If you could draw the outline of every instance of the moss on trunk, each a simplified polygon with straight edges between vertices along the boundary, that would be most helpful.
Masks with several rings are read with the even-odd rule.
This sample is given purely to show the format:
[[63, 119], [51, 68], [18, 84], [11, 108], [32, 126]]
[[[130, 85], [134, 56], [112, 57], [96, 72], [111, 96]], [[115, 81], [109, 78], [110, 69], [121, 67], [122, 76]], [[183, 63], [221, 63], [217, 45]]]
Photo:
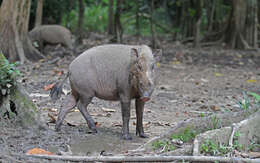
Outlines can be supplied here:
[[18, 84], [18, 85], [11, 90], [10, 95], [4, 96], [0, 107], [1, 111], [0, 113], [1, 119], [5, 118], [10, 120], [3, 122], [10, 123], [10, 122], [16, 125], [21, 126], [25, 128], [35, 128], [42, 127], [41, 123], [40, 122], [40, 114], [38, 110], [35, 105], [29, 97], [23, 87]]
[[16, 87], [11, 93], [11, 95], [10, 100], [14, 103], [16, 108], [17, 114], [16, 118], [19, 123], [24, 127], [31, 127], [38, 123], [36, 123], [36, 119], [38, 119], [39, 115], [39, 113], [36, 107], [25, 91], [21, 86], [16, 86]]

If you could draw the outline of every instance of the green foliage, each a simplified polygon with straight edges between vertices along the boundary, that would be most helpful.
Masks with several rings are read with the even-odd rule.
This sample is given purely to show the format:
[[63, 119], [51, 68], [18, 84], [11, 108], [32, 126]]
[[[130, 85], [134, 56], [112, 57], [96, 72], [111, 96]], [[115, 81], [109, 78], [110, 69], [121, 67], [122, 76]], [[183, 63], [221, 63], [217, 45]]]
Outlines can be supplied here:
[[85, 11], [84, 15], [85, 14], [86, 21], [84, 22], [87, 29], [87, 30], [94, 31], [105, 32], [107, 27], [108, 17], [107, 12], [108, 14], [108, 6], [107, 6], [93, 5], [95, 6], [87, 7], [86, 7]]
[[182, 133], [174, 134], [173, 134], [169, 137], [172, 139], [178, 139], [184, 142], [188, 142], [194, 139], [197, 134], [197, 132], [193, 130], [192, 130], [188, 127], [186, 128], [185, 129]]
[[[6, 95], [10, 90], [14, 85], [15, 87], [16, 81], [16, 77], [21, 74], [20, 73], [16, 68], [17, 63], [8, 63], [10, 62], [6, 59], [1, 57], [0, 64], [0, 88], [1, 92], [0, 92], [2, 95]], [[4, 55], [0, 53], [0, 56], [2, 56]]]
[[250, 106], [250, 102], [248, 97], [247, 96], [245, 92], [243, 92], [243, 100], [242, 101], [238, 101], [238, 103], [239, 107], [243, 110], [248, 110]]
[[238, 131], [234, 133], [233, 142], [233, 148], [239, 151], [242, 151], [243, 149], [243, 147], [240, 143], [239, 145], [238, 138], [240, 135], [240, 134]]
[[[154, 5], [153, 18], [155, 23], [154, 28], [155, 32], [159, 35], [169, 35], [173, 33], [178, 33], [174, 35], [174, 39], [177, 39], [181, 36], [189, 36], [193, 33], [188, 32], [187, 30], [194, 25], [194, 18], [197, 11], [195, 7], [194, 2], [190, 1], [174, 0], [176, 1], [164, 1], [154, 0]], [[79, 8], [78, 1], [58, 0], [45, 0], [43, 7], [43, 24], [61, 24], [69, 28], [75, 32], [77, 28], [78, 12]], [[145, 1], [137, 0], [135, 1], [124, 1], [122, 5], [121, 20], [124, 31], [124, 34], [136, 34], [136, 12], [139, 11], [139, 21], [140, 33], [144, 36], [151, 36], [150, 21], [151, 1]], [[86, 7], [85, 8], [83, 30], [88, 31], [105, 32], [107, 27], [108, 19], [108, 10], [109, 0], [86, 0], [88, 1], [83, 1]], [[218, 0], [216, 3], [214, 15], [212, 24], [218, 27], [227, 22], [227, 17], [230, 13], [232, 6], [231, 4], [223, 0]], [[208, 5], [203, 5], [202, 10], [201, 33], [202, 35], [208, 30], [209, 20], [213, 4], [212, 0]], [[32, 0], [32, 3], [30, 19], [30, 29], [34, 26], [35, 17], [37, 4], [37, 0]], [[114, 1], [114, 12], [116, 9], [116, 1]], [[136, 9], [138, 5], [139, 9]]]
[[215, 114], [212, 118], [212, 121], [213, 129], [217, 129], [220, 124], [220, 122], [219, 118], [215, 117], [217, 116]]
[[256, 149], [260, 149], [260, 144], [256, 143], [258, 142], [252, 141], [249, 146], [248, 149], [249, 147], [249, 151], [254, 151]]
[[206, 140], [201, 146], [201, 151], [205, 153], [208, 153], [212, 155], [216, 155], [218, 151], [217, 149], [218, 147], [216, 144], [209, 140]]
[[201, 152], [207, 155], [207, 154], [209, 155], [218, 156], [222, 156], [228, 153], [229, 151], [229, 149], [227, 145], [223, 145], [221, 144], [219, 145], [210, 140], [207, 140], [201, 145], [200, 150]]
[[162, 149], [163, 153], [164, 152], [172, 151], [176, 149], [176, 147], [168, 141], [166, 139], [165, 141], [161, 140], [158, 140], [154, 142], [153, 141], [152, 146], [154, 150], [158, 149]]
[[171, 140], [162, 140], [158, 140], [152, 143], [152, 146], [154, 150], [160, 149], [164, 152], [172, 151], [176, 149], [176, 145], [170, 141], [174, 139], [177, 139], [183, 142], [188, 142], [194, 139], [197, 134], [196, 132], [187, 127], [188, 128], [185, 128], [183, 132], [176, 134], [172, 134], [170, 137]]
[[[69, 12], [76, 8], [76, 2], [78, 1], [70, 0], [44, 0], [43, 5], [43, 24], [59, 24], [61, 23], [63, 18], [65, 17], [67, 20], [68, 23], [70, 20], [68, 16], [67, 18]], [[35, 18], [37, 5], [38, 0], [32, 0], [32, 4], [30, 12], [31, 13], [30, 18], [30, 27], [31, 29], [34, 25]]]
[[[84, 12], [84, 19], [83, 30], [90, 31], [101, 32], [105, 32], [107, 27], [108, 15], [108, 6], [104, 6], [96, 4], [91, 4], [90, 6], [86, 6]], [[77, 7], [76, 9], [71, 10], [67, 15], [62, 17], [62, 25], [69, 27], [73, 31], [77, 31], [78, 15]]]
[[[227, 146], [229, 145], [223, 144], [217, 144], [213, 142], [214, 141], [208, 139], [201, 145], [200, 149], [201, 153], [216, 156], [223, 156], [228, 153], [233, 149], [237, 150], [238, 151], [242, 151], [243, 149], [243, 148], [242, 144], [239, 143], [238, 138], [240, 135], [240, 133], [235, 131], [233, 139], [233, 143], [232, 147]], [[252, 146], [251, 146], [252, 149], [254, 147]], [[249, 148], [250, 149], [250, 145]]]
[[254, 97], [256, 102], [259, 103], [260, 103], [260, 95], [256, 93], [252, 92], [247, 92], [247, 94], [253, 96]]
[[188, 8], [188, 10], [189, 16], [194, 17], [196, 13], [196, 10], [192, 8]]

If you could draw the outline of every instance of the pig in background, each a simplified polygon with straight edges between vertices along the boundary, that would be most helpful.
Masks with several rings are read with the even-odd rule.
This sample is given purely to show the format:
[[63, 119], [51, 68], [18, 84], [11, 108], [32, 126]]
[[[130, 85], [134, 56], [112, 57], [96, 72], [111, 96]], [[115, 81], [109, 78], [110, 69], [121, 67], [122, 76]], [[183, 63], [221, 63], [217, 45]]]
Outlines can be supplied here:
[[70, 31], [66, 28], [62, 26], [58, 25], [42, 25], [32, 29], [29, 33], [29, 37], [33, 43], [37, 41], [40, 51], [43, 51], [44, 46], [47, 44], [55, 45], [60, 44], [65, 47], [70, 49], [70, 50], [74, 51], [74, 49], [72, 41], [72, 35]]
[[122, 119], [123, 123], [122, 130], [122, 138], [127, 140], [132, 139], [129, 133], [130, 108], [131, 100], [135, 98], [135, 104], [137, 120], [136, 129], [136, 134], [143, 138], [148, 137], [144, 134], [143, 123], [143, 113], [145, 102], [149, 101], [155, 86], [156, 68], [157, 68], [156, 63], [158, 61], [161, 54], [161, 50], [153, 54], [151, 49], [145, 45], [138, 46], [124, 45], [102, 45], [89, 49], [73, 60], [69, 67], [69, 70], [66, 78], [61, 82], [56, 84], [51, 91], [51, 98], [55, 100], [59, 98], [62, 90], [62, 87], [67, 77], [69, 77], [70, 85], [72, 90], [71, 94], [66, 97], [59, 112], [56, 124], [56, 130], [59, 131], [66, 114], [77, 105], [78, 108], [84, 117], [93, 133], [96, 133], [97, 131], [94, 121], [88, 112], [87, 107], [94, 96], [105, 100], [120, 101], [121, 105]]

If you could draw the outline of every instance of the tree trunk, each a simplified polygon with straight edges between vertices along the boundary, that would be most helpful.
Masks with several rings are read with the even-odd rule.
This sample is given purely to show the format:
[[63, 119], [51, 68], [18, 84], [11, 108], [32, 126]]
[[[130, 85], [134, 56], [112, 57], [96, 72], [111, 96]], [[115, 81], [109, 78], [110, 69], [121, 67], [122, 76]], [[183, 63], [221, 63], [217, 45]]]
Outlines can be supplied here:
[[232, 9], [231, 18], [230, 18], [228, 27], [225, 34], [225, 41], [229, 47], [234, 48], [244, 49], [248, 49], [249, 47], [249, 46], [245, 39], [244, 40], [243, 32], [245, 28], [246, 18], [247, 1], [241, 0], [233, 0], [232, 3]]
[[139, 40], [140, 34], [140, 30], [139, 15], [139, 11], [140, 13], [139, 9], [140, 5], [139, 7], [139, 0], [135, 0], [136, 2], [136, 25], [135, 23], [136, 27], [136, 35]]
[[154, 29], [154, 25], [153, 20], [154, 22], [153, 18], [154, 4], [154, 0], [151, 0], [150, 15], [151, 15], [150, 22], [150, 26], [152, 38], [150, 39], [152, 39], [151, 42], [152, 45], [151, 46], [152, 48], [156, 48], [156, 42], [155, 37], [156, 39]]
[[213, 28], [214, 16], [216, 5], [216, 0], [213, 0], [213, 2], [210, 13], [209, 21], [208, 32], [211, 32]]
[[186, 38], [186, 32], [185, 28], [187, 28], [186, 20], [185, 22], [187, 16], [187, 12], [186, 10], [188, 9], [186, 5], [186, 2], [182, 1], [181, 10], [178, 16], [179, 17], [177, 20], [177, 22], [179, 18], [180, 25], [179, 23], [179, 26], [180, 32], [177, 32], [177, 40], [182, 40], [185, 36]]
[[0, 48], [3, 53], [10, 59], [8, 60], [14, 61], [19, 59], [21, 63], [24, 63], [27, 59], [28, 58], [32, 60], [36, 60], [44, 57], [42, 55], [37, 49], [36, 50], [33, 46], [31, 42], [28, 37], [28, 28], [31, 0], [18, 0], [20, 1], [12, 0], [3, 0], [0, 10]]
[[123, 28], [120, 20], [120, 16], [122, 11], [122, 8], [123, 0], [118, 0], [117, 2], [115, 16], [114, 28], [115, 32], [114, 34], [116, 39], [116, 42], [121, 43], [122, 43]]
[[257, 0], [248, 0], [247, 3], [247, 12], [246, 23], [244, 33], [246, 33], [245, 38], [249, 45], [255, 48], [257, 48], [257, 27], [258, 23], [257, 12]]
[[38, 0], [37, 3], [36, 15], [35, 20], [35, 27], [40, 26], [42, 24], [42, 20], [43, 6], [43, 1], [45, 0]]
[[78, 22], [77, 33], [78, 37], [77, 40], [78, 38], [77, 42], [82, 43], [83, 27], [84, 19], [84, 15], [85, 7], [84, 2], [83, 0], [79, 0], [78, 3], [79, 11], [78, 16], [79, 14], [78, 18]]
[[195, 36], [194, 43], [194, 47], [197, 48], [199, 47], [200, 39], [200, 28], [202, 13], [202, 2], [201, 0], [198, 0], [195, 2], [196, 4], [195, 3], [196, 7], [196, 13], [195, 17], [196, 21], [194, 30], [195, 32], [194, 31]]
[[258, 48], [258, 2], [259, 1], [255, 0], [255, 4], [256, 3], [254, 7], [254, 13], [255, 11], [254, 20], [254, 41], [253, 46], [254, 48]]
[[114, 6], [113, 8], [114, 4], [114, 0], [109, 0], [109, 5], [108, 20], [108, 29], [107, 30], [109, 31], [107, 31], [109, 35], [114, 35], [114, 19], [113, 21], [114, 17], [114, 11], [113, 10]]
[[[5, 116], [11, 120], [11, 122], [17, 125], [28, 128], [43, 127], [45, 126], [40, 124], [40, 115], [36, 107], [31, 100], [28, 95], [24, 88], [17, 83], [12, 85], [13, 86], [8, 89], [11, 91], [8, 91], [9, 93], [3, 95], [1, 90], [0, 91], [0, 117], [1, 125], [3, 125], [8, 122], [4, 120]], [[4, 69], [3, 67], [5, 62], [5, 58], [3, 54], [0, 54], [0, 69]], [[4, 86], [0, 85], [0, 89], [4, 88]]]

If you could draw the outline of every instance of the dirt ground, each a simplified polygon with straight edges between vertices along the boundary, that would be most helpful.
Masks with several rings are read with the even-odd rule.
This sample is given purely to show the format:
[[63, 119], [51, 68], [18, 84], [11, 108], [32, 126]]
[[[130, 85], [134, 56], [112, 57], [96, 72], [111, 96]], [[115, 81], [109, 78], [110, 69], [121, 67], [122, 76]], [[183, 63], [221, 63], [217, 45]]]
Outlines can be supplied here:
[[[41, 148], [57, 154], [67, 151], [69, 146], [73, 155], [99, 155], [101, 152], [111, 154], [121, 154], [137, 148], [152, 138], [161, 134], [173, 127], [178, 122], [193, 117], [230, 111], [235, 112], [241, 110], [237, 102], [244, 100], [243, 93], [249, 91], [260, 93], [260, 55], [258, 51], [250, 50], [245, 51], [224, 49], [223, 47], [204, 47], [200, 49], [194, 49], [186, 45], [184, 46], [177, 42], [160, 41], [163, 51], [163, 57], [159, 67], [158, 83], [151, 100], [145, 105], [144, 118], [144, 131], [150, 137], [145, 139], [135, 136], [135, 125], [136, 121], [135, 117], [134, 100], [132, 104], [130, 126], [130, 132], [133, 138], [132, 142], [120, 139], [122, 122], [120, 107], [119, 102], [115, 102], [105, 101], [95, 98], [88, 108], [89, 112], [93, 117], [97, 124], [99, 133], [95, 135], [91, 134], [83, 117], [77, 109], [67, 115], [60, 132], [54, 132], [54, 123], [51, 122], [51, 117], [56, 117], [62, 101], [66, 95], [63, 94], [61, 99], [55, 102], [51, 101], [48, 95], [49, 91], [44, 90], [45, 87], [64, 78], [69, 64], [76, 56], [68, 55], [48, 55], [48, 59], [42, 60], [38, 62], [18, 67], [23, 75], [19, 80], [27, 90], [40, 111], [45, 123], [49, 125], [49, 130], [35, 132], [21, 128], [15, 129], [11, 126], [7, 127], [0, 132], [0, 153], [6, 153], [10, 152], [14, 153], [23, 154], [33, 148]], [[79, 47], [79, 52], [98, 44], [103, 44], [102, 40], [85, 40], [85, 46]], [[69, 92], [69, 84], [67, 80], [64, 89], [65, 94]], [[131, 40], [126, 43], [134, 44]], [[144, 41], [140, 43], [148, 43]]]

